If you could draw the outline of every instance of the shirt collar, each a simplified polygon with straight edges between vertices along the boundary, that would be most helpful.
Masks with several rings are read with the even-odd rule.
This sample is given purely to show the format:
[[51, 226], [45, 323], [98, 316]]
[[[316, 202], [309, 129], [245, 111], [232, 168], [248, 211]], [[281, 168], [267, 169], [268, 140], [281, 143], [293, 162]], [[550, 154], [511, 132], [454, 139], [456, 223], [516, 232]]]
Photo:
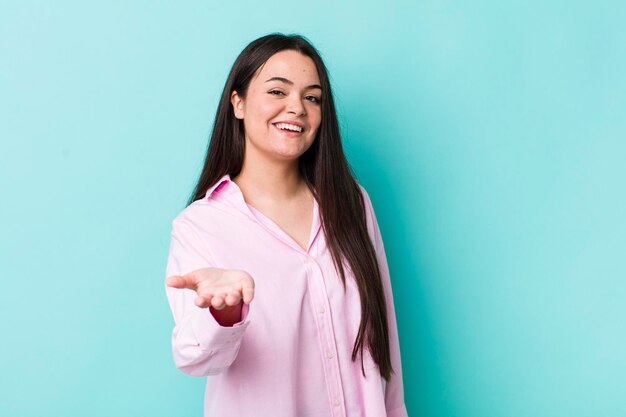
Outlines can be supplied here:
[[207, 190], [205, 197], [207, 199], [211, 198], [226, 186], [226, 184], [232, 182], [232, 181], [229, 174], [225, 174], [225, 175], [221, 177], [218, 181]]
[[[242, 194], [237, 185], [231, 178], [229, 174], [223, 176], [213, 185], [206, 191], [205, 199], [214, 199], [221, 195], [224, 190], [230, 189], [227, 195], [231, 196], [231, 201], [240, 211], [258, 222], [265, 225], [266, 228], [273, 230], [275, 234], [281, 235], [285, 242], [298, 250], [303, 249], [281, 229], [269, 219], [264, 216], [260, 218], [254, 214], [253, 209], [245, 201]], [[313, 216], [313, 220], [309, 238], [308, 251], [313, 244], [321, 228], [321, 224], [318, 204], [316, 199], [314, 199]], [[232, 182], [234, 188], [230, 186]], [[263, 213], [257, 212], [261, 215]]]

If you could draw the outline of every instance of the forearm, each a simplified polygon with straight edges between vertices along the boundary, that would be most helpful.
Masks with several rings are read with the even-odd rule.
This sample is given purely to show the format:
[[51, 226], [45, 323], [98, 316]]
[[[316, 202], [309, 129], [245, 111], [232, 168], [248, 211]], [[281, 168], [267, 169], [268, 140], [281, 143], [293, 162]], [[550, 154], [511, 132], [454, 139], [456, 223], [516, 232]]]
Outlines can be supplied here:
[[221, 325], [214, 317], [208, 309], [199, 308], [193, 304], [194, 294], [188, 290], [167, 289], [168, 297], [172, 310], [182, 312], [175, 316], [176, 325], [172, 333], [172, 353], [177, 368], [186, 373], [195, 376], [210, 375], [219, 373], [230, 366], [236, 358], [246, 329], [248, 324], [245, 320], [247, 315], [248, 305], [242, 306], [240, 313], [240, 320], [228, 326]]
[[187, 317], [175, 326], [172, 336], [172, 352], [176, 367], [189, 375], [200, 376], [212, 375], [220, 373], [229, 367], [235, 360], [238, 354], [248, 322], [237, 324], [231, 327], [223, 327], [218, 324], [207, 310], [201, 310]]

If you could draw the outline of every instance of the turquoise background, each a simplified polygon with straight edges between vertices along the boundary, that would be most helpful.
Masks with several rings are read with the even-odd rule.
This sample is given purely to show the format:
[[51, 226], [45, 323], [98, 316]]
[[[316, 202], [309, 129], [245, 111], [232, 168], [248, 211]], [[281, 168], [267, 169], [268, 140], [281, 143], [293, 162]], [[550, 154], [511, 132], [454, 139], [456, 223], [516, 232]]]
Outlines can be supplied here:
[[113, 1], [1, 1], [0, 5], [0, 336], [0, 416], [202, 416], [203, 379], [190, 377], [175, 369], [170, 352], [171, 317], [164, 294], [163, 282], [171, 221], [184, 206], [200, 168], [219, 94], [234, 58], [250, 40], [272, 31], [299, 32], [308, 36], [322, 52], [331, 73], [350, 161], [373, 200], [385, 240], [394, 286], [402, 352], [407, 406], [411, 416], [444, 417], [617, 417], [626, 415], [626, 144], [626, 3], [622, 1], [553, 1], [289, 2]]

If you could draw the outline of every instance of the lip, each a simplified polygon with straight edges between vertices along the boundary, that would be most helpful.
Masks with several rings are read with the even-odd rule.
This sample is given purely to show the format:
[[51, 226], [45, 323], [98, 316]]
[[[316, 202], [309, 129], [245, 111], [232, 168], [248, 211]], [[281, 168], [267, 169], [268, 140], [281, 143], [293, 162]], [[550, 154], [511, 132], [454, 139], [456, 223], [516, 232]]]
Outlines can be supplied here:
[[297, 133], [303, 133], [305, 129], [305, 125], [301, 122], [297, 121], [284, 120], [282, 121], [273, 122], [272, 124], [276, 127], [276, 125], [282, 123], [294, 125], [299, 127], [302, 128], [302, 132], [294, 132]]

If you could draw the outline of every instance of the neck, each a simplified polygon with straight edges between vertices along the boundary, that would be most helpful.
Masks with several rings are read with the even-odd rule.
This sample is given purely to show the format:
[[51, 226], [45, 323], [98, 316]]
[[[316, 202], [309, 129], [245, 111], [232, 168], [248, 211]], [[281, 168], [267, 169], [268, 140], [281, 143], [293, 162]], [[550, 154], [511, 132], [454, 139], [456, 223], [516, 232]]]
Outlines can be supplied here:
[[308, 188], [300, 173], [297, 161], [290, 161], [283, 164], [274, 162], [272, 163], [257, 160], [253, 163], [245, 158], [241, 170], [237, 177], [232, 180], [240, 187], [246, 199], [250, 201], [265, 200], [281, 201], [293, 199], [301, 194], [303, 190]]

